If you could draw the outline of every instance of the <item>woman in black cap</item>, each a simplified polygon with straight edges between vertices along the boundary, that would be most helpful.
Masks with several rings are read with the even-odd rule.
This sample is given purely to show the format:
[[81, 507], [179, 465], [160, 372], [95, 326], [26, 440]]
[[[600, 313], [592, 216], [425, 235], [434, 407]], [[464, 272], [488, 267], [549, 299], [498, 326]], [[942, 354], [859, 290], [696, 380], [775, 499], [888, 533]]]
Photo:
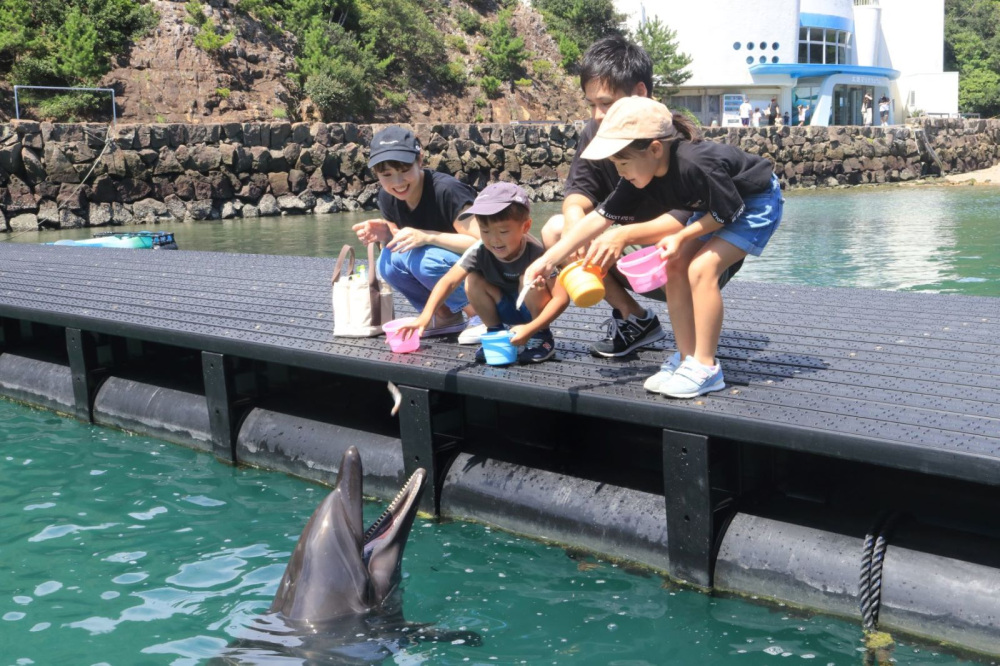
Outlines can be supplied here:
[[[394, 125], [380, 131], [372, 139], [368, 164], [379, 180], [378, 204], [382, 217], [359, 223], [352, 227], [362, 243], [380, 242], [384, 247], [378, 262], [379, 274], [396, 290], [403, 294], [418, 312], [423, 310], [432, 290], [438, 281], [479, 238], [475, 218], [459, 219], [462, 212], [477, 198], [475, 189], [450, 175], [423, 168], [421, 146], [412, 131]], [[475, 334], [481, 327], [477, 317], [467, 323], [462, 310], [474, 316], [463, 287], [459, 287], [437, 310], [423, 336], [444, 335], [462, 331], [459, 342], [471, 344], [479, 341]]]

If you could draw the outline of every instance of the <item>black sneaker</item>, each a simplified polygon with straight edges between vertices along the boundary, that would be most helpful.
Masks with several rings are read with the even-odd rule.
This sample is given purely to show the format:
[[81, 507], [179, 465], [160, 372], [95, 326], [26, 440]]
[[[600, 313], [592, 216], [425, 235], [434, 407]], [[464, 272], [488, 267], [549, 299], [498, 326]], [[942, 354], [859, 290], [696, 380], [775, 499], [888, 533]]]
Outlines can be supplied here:
[[519, 353], [518, 360], [519, 364], [541, 363], [553, 357], [555, 353], [554, 339], [550, 329], [545, 329], [536, 333], [530, 337], [525, 346], [524, 350]]
[[606, 328], [606, 338], [592, 344], [590, 350], [592, 355], [604, 357], [618, 357], [626, 355], [638, 348], [663, 339], [666, 335], [657, 317], [646, 309], [647, 317], [642, 319], [636, 318], [633, 314], [626, 319], [622, 319], [620, 311], [614, 308], [611, 317], [605, 322]]

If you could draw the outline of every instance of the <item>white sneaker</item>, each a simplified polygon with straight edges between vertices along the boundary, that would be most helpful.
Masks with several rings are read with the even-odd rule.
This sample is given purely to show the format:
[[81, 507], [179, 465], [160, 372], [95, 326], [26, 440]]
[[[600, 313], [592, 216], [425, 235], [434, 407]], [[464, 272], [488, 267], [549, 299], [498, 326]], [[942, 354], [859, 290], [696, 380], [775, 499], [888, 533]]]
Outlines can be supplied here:
[[661, 365], [659, 372], [646, 379], [643, 386], [646, 391], [656, 393], [660, 393], [660, 387], [668, 381], [673, 375], [676, 370], [681, 366], [682, 362], [679, 351], [668, 357]]
[[457, 340], [459, 344], [468, 345], [480, 343], [481, 336], [487, 332], [487, 327], [482, 322], [480, 316], [476, 315], [469, 319], [465, 328], [459, 335]]

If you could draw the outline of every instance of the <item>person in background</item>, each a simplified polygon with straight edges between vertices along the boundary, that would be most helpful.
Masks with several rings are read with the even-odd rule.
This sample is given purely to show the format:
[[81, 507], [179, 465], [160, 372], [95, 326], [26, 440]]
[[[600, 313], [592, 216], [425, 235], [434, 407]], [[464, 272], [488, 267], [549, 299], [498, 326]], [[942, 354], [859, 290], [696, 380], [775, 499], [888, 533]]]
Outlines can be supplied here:
[[797, 107], [798, 115], [798, 119], [797, 126], [804, 126], [807, 121], [807, 113], [809, 108], [809, 104], [801, 104]]
[[866, 91], [863, 98], [861, 108], [863, 120], [863, 125], [867, 127], [872, 125], [872, 95]]
[[[642, 48], [620, 36], [610, 36], [597, 41], [586, 51], [581, 64], [580, 79], [585, 98], [591, 109], [592, 117], [582, 131], [565, 185], [562, 212], [547, 221], [540, 233], [545, 247], [550, 247], [613, 192], [620, 178], [610, 160], [583, 160], [580, 156], [596, 133], [609, 107], [619, 99], [633, 95], [647, 97], [652, 93], [653, 65], [648, 55]], [[626, 279], [613, 268], [605, 278], [606, 301], [612, 308], [611, 316], [605, 323], [605, 336], [591, 345], [590, 354], [601, 357], [620, 357], [663, 338], [665, 334], [655, 313], [639, 304], [628, 290]], [[657, 220], [663, 211], [651, 210], [639, 214], [639, 219], [649, 223], [610, 228], [594, 241], [614, 248], [618, 256], [640, 243], [651, 243], [662, 237], [671, 226], [663, 220]], [[686, 220], [690, 213], [680, 210], [669, 211], [675, 222]], [[661, 300], [665, 298], [663, 289], [644, 295]], [[723, 284], [740, 268], [739, 264], [723, 277]]]
[[752, 127], [760, 127], [763, 116], [762, 110], [758, 106], [754, 111], [752, 117]]
[[878, 110], [879, 110], [881, 126], [888, 126], [889, 122], [890, 106], [890, 101], [888, 97], [883, 94], [878, 101]]
[[768, 106], [767, 115], [767, 122], [768, 126], [774, 126], [781, 113], [780, 108], [775, 97], [772, 97]]
[[[376, 133], [372, 140], [368, 165], [376, 175], [381, 186], [378, 196], [378, 204], [382, 217], [355, 224], [352, 228], [362, 243], [379, 242], [384, 246], [378, 260], [378, 272], [393, 288], [401, 293], [418, 311], [423, 309], [432, 290], [439, 280], [480, 237], [474, 218], [460, 218], [460, 214], [474, 202], [476, 195], [475, 189], [449, 175], [423, 168], [421, 146], [411, 130], [392, 125]], [[428, 336], [468, 332], [463, 342], [479, 342], [471, 339], [482, 330], [463, 289], [459, 288], [444, 302], [437, 306], [424, 334]], [[467, 323], [463, 309], [472, 317]]]
[[[549, 275], [541, 289], [531, 289], [526, 295], [524, 304], [519, 307], [516, 302], [522, 287], [523, 270], [544, 253], [543, 245], [528, 233], [532, 224], [528, 194], [518, 185], [500, 182], [487, 186], [461, 217], [476, 216], [481, 237], [437, 283], [420, 315], [412, 322], [399, 328], [405, 336], [422, 331], [432, 322], [435, 310], [464, 283], [467, 295], [490, 332], [501, 331], [505, 326], [510, 327], [512, 345], [525, 347], [517, 356], [519, 364], [538, 363], [551, 359], [555, 352], [554, 339], [549, 325], [568, 307], [569, 297], [554, 275]], [[485, 363], [485, 351], [480, 347], [476, 354], [476, 362]]]
[[791, 125], [790, 124], [790, 119], [789, 112], [785, 111], [782, 117], [782, 125], [787, 126]]
[[753, 108], [749, 101], [748, 97], [744, 95], [743, 101], [739, 108], [739, 115], [742, 126], [746, 127], [750, 125], [751, 116], [753, 112]]
[[[697, 211], [685, 225], [670, 217], [670, 231], [656, 244], [667, 261], [667, 303], [677, 349], [644, 384], [646, 390], [677, 398], [689, 398], [725, 388], [723, 373], [716, 356], [723, 320], [723, 304], [718, 280], [725, 271], [748, 254], [760, 255], [781, 220], [783, 204], [779, 182], [768, 159], [745, 152], [731, 145], [702, 140], [693, 124], [658, 102], [642, 97], [622, 98], [610, 108], [594, 140], [582, 154], [585, 159], [611, 159], [622, 177], [614, 193], [526, 269], [524, 283], [540, 284], [564, 258], [608, 228], [612, 221], [631, 224], [642, 201], [654, 200], [663, 212], [680, 207]], [[592, 242], [585, 259], [606, 267], [612, 256]]]

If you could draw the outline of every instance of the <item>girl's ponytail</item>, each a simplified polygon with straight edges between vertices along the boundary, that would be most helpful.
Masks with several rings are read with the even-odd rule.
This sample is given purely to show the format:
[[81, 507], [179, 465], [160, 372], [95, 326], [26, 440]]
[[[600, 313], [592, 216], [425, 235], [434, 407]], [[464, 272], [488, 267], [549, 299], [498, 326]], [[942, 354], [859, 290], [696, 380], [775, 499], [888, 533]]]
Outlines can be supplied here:
[[680, 135], [693, 143], [698, 142], [702, 140], [700, 129], [685, 115], [681, 113], [672, 113], [672, 124]]

